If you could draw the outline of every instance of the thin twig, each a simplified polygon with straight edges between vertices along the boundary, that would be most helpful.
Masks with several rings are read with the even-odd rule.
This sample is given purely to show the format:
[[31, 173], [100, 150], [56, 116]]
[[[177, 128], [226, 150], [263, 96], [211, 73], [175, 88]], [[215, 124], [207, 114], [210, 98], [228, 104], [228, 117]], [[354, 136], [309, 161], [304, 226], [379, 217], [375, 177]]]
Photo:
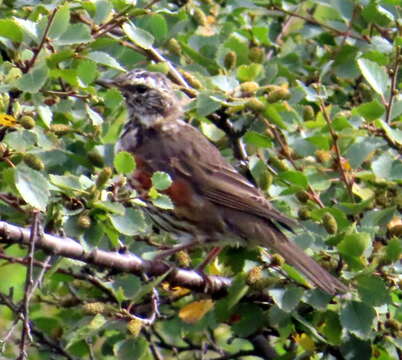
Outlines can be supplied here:
[[26, 275], [24, 297], [21, 310], [23, 318], [23, 323], [21, 335], [20, 346], [20, 352], [18, 360], [25, 360], [27, 357], [26, 349], [28, 338], [31, 343], [32, 342], [30, 325], [29, 316], [29, 303], [31, 296], [31, 292], [33, 288], [33, 272], [34, 262], [35, 244], [39, 237], [40, 228], [39, 230], [40, 222], [39, 220], [40, 216], [40, 212], [36, 209], [33, 214], [32, 226], [31, 227], [29, 243], [29, 249], [28, 254], [26, 258], [28, 263]]
[[[65, 269], [58, 267], [55, 272], [70, 276], [76, 279], [89, 282], [103, 292], [106, 296], [106, 301], [113, 302], [117, 304], [119, 302], [112, 290], [108, 287], [98, 278], [92, 275], [84, 273], [76, 273], [71, 270]], [[11, 263], [17, 263], [26, 266], [27, 264], [27, 259], [17, 258], [7, 255], [3, 253], [0, 253], [0, 259], [4, 259]], [[35, 259], [34, 265], [42, 268], [43, 269], [48, 270], [52, 269], [52, 265], [48, 263], [41, 262]]]
[[342, 161], [342, 157], [338, 141], [338, 136], [333, 127], [332, 122], [326, 108], [323, 100], [321, 96], [319, 96], [319, 103], [321, 111], [326, 122], [331, 136], [332, 137], [333, 145], [335, 149], [336, 156], [337, 166], [341, 175], [342, 180], [345, 185], [351, 201], [353, 202], [354, 198], [352, 189], [352, 185], [353, 185], [346, 174]]
[[47, 40], [47, 37], [49, 32], [58, 8], [56, 7], [52, 12], [49, 18], [45, 29], [40, 43], [38, 47], [34, 52], [34, 56], [32, 58], [23, 70], [25, 73], [29, 71], [32, 68], [36, 61], [38, 57], [40, 52], [44, 46]]
[[[261, 117], [264, 122], [268, 128], [272, 131], [281, 149], [283, 154], [285, 154], [287, 160], [291, 163], [295, 170], [302, 172], [302, 170], [296, 163], [287, 149], [290, 147], [285, 143], [284, 138], [284, 137], [280, 131], [268, 121], [263, 117]], [[322, 202], [319, 196], [309, 184], [307, 187], [308, 194], [311, 199], [312, 200], [318, 204], [321, 208], [324, 208], [325, 206]]]
[[387, 104], [386, 105], [386, 115], [385, 120], [388, 125], [391, 121], [392, 112], [395, 96], [398, 92], [397, 88], [398, 76], [400, 65], [401, 47], [397, 45], [396, 50], [394, 66], [392, 70], [391, 81], [390, 96]]
[[334, 33], [338, 36], [349, 37], [366, 42], [370, 43], [370, 41], [368, 37], [359, 36], [359, 35], [353, 33], [349, 30], [345, 32], [346, 31], [341, 31], [326, 24], [318, 22], [318, 21], [313, 18], [309, 16], [300, 15], [300, 14], [287, 10], [284, 9], [276, 5], [270, 5], [270, 8], [282, 13], [305, 20], [305, 21], [316, 25], [326, 29]]

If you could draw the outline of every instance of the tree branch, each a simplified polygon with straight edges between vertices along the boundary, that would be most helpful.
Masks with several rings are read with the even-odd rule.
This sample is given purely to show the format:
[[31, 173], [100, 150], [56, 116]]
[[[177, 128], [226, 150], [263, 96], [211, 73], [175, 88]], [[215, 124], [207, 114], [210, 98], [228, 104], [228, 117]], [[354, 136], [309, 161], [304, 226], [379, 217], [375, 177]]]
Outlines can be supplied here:
[[[211, 294], [224, 293], [231, 284], [231, 279], [218, 276], [205, 276], [201, 275], [195, 271], [176, 268], [160, 261], [150, 261], [144, 260], [134, 254], [127, 253], [123, 254], [97, 249], [87, 251], [77, 242], [70, 238], [62, 238], [48, 234], [44, 234], [34, 242], [37, 249], [39, 248], [51, 254], [55, 254], [81, 261], [87, 264], [104, 267], [122, 272], [140, 275], [145, 274], [150, 277], [169, 273], [165, 279], [173, 286], [182, 286], [196, 291], [205, 292]], [[17, 243], [25, 245], [29, 245], [30, 241], [30, 229], [19, 227], [0, 220], [0, 242], [5, 243]]]

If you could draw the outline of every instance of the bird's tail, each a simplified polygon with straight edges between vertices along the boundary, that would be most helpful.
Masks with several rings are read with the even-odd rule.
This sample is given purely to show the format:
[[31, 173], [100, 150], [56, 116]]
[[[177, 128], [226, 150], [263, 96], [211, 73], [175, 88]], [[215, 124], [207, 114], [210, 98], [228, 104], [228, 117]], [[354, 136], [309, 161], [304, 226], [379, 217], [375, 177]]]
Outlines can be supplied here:
[[348, 287], [329, 273], [314, 260], [306, 254], [305, 254], [303, 250], [290, 240], [276, 228], [275, 230], [274, 241], [269, 241], [269, 247], [277, 252], [285, 258], [286, 262], [300, 270], [318, 287], [322, 290], [332, 295], [339, 293], [343, 293], [347, 291]]

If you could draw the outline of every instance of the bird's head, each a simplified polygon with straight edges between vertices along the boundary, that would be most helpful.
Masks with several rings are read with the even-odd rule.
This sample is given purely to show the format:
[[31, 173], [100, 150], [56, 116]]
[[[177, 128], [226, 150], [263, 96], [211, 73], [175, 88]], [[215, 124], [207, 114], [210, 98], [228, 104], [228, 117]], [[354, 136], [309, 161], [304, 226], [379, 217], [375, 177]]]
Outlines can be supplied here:
[[119, 88], [125, 98], [129, 115], [129, 121], [138, 122], [147, 127], [163, 123], [179, 117], [180, 108], [171, 83], [165, 75], [140, 69], [137, 69], [121, 74], [112, 81], [110, 84]]

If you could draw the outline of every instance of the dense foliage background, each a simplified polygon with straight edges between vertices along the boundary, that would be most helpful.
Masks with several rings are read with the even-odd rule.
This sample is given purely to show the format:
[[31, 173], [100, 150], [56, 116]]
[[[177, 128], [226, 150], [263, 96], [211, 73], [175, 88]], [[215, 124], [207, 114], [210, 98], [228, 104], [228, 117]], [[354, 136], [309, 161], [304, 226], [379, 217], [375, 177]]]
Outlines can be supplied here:
[[[188, 96], [186, 117], [217, 145], [229, 160], [268, 194], [277, 208], [302, 222], [293, 239], [351, 287], [349, 295], [332, 298], [308, 286], [304, 279], [277, 256], [270, 256], [255, 249], [226, 249], [206, 272], [233, 279], [228, 291], [219, 293], [169, 286], [163, 277], [136, 276], [93, 266], [26, 246], [4, 244], [0, 253], [0, 320], [1, 358], [14, 359], [247, 359], [398, 359], [402, 352], [401, 300], [402, 204], [402, 105], [400, 68], [402, 39], [401, 0], [260, 1], [244, 0], [222, 1], [17, 1], [0, 1], [0, 218], [5, 222], [34, 229], [31, 241], [39, 240], [42, 226], [46, 233], [74, 238], [88, 251], [96, 247], [111, 251], [123, 248], [147, 259], [170, 241], [168, 234], [155, 234], [140, 210], [141, 203], [124, 188], [124, 177], [134, 166], [132, 159], [124, 154], [114, 157], [113, 148], [127, 114], [119, 91], [96, 85], [98, 79], [111, 79], [122, 71], [138, 67], [166, 73]], [[207, 249], [198, 249], [171, 259], [180, 268], [193, 268], [204, 259]], [[170, 182], [165, 174], [154, 175], [154, 200], [160, 207], [171, 207], [170, 200], [160, 193]], [[2, 232], [0, 242], [8, 237]]]

